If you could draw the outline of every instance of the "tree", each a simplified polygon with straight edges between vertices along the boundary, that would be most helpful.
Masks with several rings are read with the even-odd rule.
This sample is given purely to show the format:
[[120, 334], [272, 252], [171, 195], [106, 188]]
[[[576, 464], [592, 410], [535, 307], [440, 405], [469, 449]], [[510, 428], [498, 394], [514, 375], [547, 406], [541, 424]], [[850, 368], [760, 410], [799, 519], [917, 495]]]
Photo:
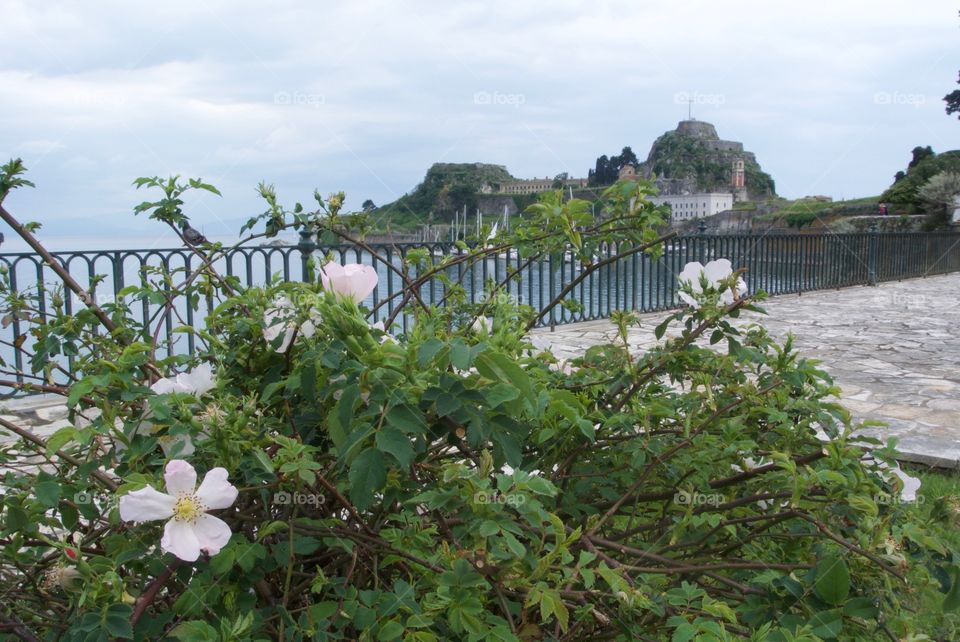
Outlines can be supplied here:
[[920, 164], [924, 159], [936, 156], [930, 145], [925, 147], [917, 146], [912, 151], [912, 159], [908, 165], [908, 170]]
[[366, 199], [362, 205], [362, 210], [366, 212], [376, 209], [375, 203], [370, 199]]
[[562, 189], [569, 178], [568, 172], [563, 172], [554, 176], [553, 185], [552, 185], [554, 189]]
[[[948, 116], [958, 112], [958, 119], [960, 119], [960, 88], [947, 94], [943, 99], [946, 103], [946, 112]], [[958, 77], [958, 84], [960, 84], [960, 77]]]
[[928, 216], [926, 227], [931, 228], [937, 228], [945, 226], [949, 220], [949, 216], [955, 204], [955, 197], [960, 194], [960, 173], [944, 171], [934, 176], [919, 188], [918, 195]]
[[622, 150], [620, 155], [617, 159], [617, 168], [618, 172], [624, 165], [630, 164], [636, 167], [639, 163], [637, 157], [630, 146], [625, 146]]

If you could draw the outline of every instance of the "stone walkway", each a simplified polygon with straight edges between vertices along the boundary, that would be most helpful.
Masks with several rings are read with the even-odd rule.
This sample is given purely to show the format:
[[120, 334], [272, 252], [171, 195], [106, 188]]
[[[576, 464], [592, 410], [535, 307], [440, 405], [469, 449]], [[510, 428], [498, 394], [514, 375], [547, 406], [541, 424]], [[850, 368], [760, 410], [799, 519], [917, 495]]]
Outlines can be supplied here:
[[[876, 287], [857, 287], [770, 298], [764, 305], [769, 316], [746, 314], [762, 323], [780, 339], [793, 332], [799, 353], [819, 360], [843, 390], [842, 401], [858, 420], [873, 419], [888, 422], [888, 427], [866, 431], [884, 439], [896, 435], [904, 460], [944, 467], [960, 468], [960, 274], [881, 284]], [[67, 423], [61, 397], [43, 396], [0, 403], [0, 415], [45, 436]], [[559, 358], [571, 358], [614, 333], [608, 321], [596, 321], [534, 331], [538, 345], [550, 344]], [[653, 329], [667, 313], [642, 315], [642, 327], [631, 330], [633, 344], [642, 349], [655, 343]]]
[[[763, 324], [776, 337], [783, 338], [789, 333], [795, 334], [795, 346], [801, 355], [821, 360], [822, 366], [842, 389], [842, 402], [858, 420], [874, 419], [886, 422], [888, 426], [863, 431], [881, 438], [898, 437], [902, 459], [941, 467], [960, 468], [960, 273], [891, 283], [775, 297], [762, 304], [769, 315], [745, 314]], [[550, 345], [559, 358], [570, 358], [615, 333], [609, 321], [595, 321], [536, 331], [536, 344]], [[653, 330], [667, 313], [641, 315], [642, 326], [631, 331], [631, 341], [641, 349], [656, 343]]]

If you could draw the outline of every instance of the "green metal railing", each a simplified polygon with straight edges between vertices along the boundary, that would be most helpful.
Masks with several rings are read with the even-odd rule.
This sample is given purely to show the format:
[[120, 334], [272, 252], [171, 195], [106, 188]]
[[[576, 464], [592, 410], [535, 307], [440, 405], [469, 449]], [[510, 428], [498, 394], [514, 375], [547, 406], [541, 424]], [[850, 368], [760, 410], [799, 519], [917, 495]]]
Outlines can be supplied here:
[[[745, 279], [751, 293], [761, 289], [772, 295], [838, 288], [960, 271], [960, 233], [879, 233], [776, 235], [709, 235], [702, 233], [671, 238], [660, 258], [653, 260], [641, 253], [631, 254], [600, 268], [574, 287], [569, 296], [579, 303], [576, 311], [556, 305], [539, 323], [546, 326], [605, 318], [614, 310], [657, 311], [679, 306], [676, 276], [689, 261], [706, 262], [720, 257], [730, 259], [735, 268], [746, 268]], [[235, 275], [246, 286], [264, 285], [276, 274], [286, 280], [308, 279], [308, 259], [317, 253], [332, 253], [339, 261], [373, 264], [381, 277], [377, 288], [366, 302], [374, 321], [388, 317], [401, 299], [393, 296], [403, 288], [402, 279], [386, 265], [400, 267], [411, 249], [425, 249], [435, 265], [443, 256], [465, 252], [449, 243], [412, 243], [372, 246], [377, 257], [354, 245], [317, 245], [307, 236], [298, 245], [282, 247], [250, 247], [233, 250], [213, 264], [222, 274]], [[519, 274], [500, 293], [540, 310], [581, 274], [584, 267], [565, 254], [546, 258], [529, 264], [513, 251], [473, 263], [448, 268], [450, 277], [463, 283], [471, 302], [480, 302], [489, 281], [501, 282], [515, 269]], [[199, 266], [203, 258], [188, 248], [157, 250], [116, 250], [53, 253], [56, 258], [99, 304], [112, 301], [124, 287], [142, 282], [147, 267], [190, 270]], [[145, 326], [159, 333], [160, 356], [201, 350], [192, 334], [176, 334], [173, 329], [182, 324], [199, 327], [216, 300], [203, 300], [198, 311], [181, 301], [171, 309], [145, 301], [134, 302]], [[43, 315], [50, 306], [52, 293], [61, 281], [36, 253], [0, 253], [0, 264], [8, 268], [13, 290], [41, 290], [37, 313]], [[0, 357], [19, 372], [30, 359], [30, 336], [22, 340], [28, 321], [9, 319], [0, 330]], [[421, 288], [420, 297], [427, 303], [442, 301], [446, 289], [439, 279], [430, 280]], [[593, 263], [618, 255], [617, 246], [601, 246]], [[413, 319], [402, 314], [396, 319], [398, 331], [406, 330]], [[85, 304], [74, 296], [65, 300], [68, 313]]]

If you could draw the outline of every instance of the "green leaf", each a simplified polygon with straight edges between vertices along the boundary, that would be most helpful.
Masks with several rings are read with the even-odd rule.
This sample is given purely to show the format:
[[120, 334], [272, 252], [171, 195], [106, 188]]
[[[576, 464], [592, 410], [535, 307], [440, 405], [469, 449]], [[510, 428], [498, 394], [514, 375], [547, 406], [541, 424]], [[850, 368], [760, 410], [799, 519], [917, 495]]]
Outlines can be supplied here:
[[960, 605], [960, 567], [952, 566], [949, 572], [951, 579], [951, 586], [943, 602], [942, 608], [944, 612], [949, 612], [957, 610]]
[[385, 417], [386, 424], [397, 428], [405, 433], [418, 435], [426, 432], [427, 424], [422, 412], [406, 404], [394, 406], [390, 408]]
[[520, 391], [513, 385], [503, 383], [499, 383], [487, 389], [483, 390], [484, 395], [490, 408], [496, 408], [506, 402], [516, 400], [520, 395]]
[[377, 638], [378, 642], [386, 642], [397, 639], [403, 635], [405, 629], [398, 621], [389, 621], [383, 625], [378, 633]]
[[475, 361], [475, 366], [481, 375], [493, 381], [512, 385], [517, 388], [520, 392], [531, 404], [535, 406], [536, 396], [527, 373], [511, 359], [500, 353], [488, 350], [479, 355]]
[[673, 317], [669, 317], [655, 327], [655, 336], [657, 340], [662, 339], [669, 324]]
[[75, 428], [71, 426], [67, 426], [58, 430], [47, 439], [46, 452], [48, 456], [53, 454], [73, 439], [77, 432]]
[[811, 633], [825, 639], [834, 639], [842, 632], [843, 622], [842, 613], [838, 610], [831, 610], [817, 613], [810, 619], [809, 624], [813, 629]]
[[461, 406], [460, 400], [452, 394], [445, 393], [440, 395], [436, 402], [436, 408], [438, 416], [448, 416], [456, 412]]
[[350, 490], [350, 498], [359, 510], [364, 510], [372, 504], [374, 498], [374, 494], [382, 488], [386, 482], [385, 464], [381, 452], [374, 448], [366, 448], [353, 461], [349, 472]]
[[112, 604], [104, 610], [103, 619], [103, 626], [113, 638], [133, 639], [133, 631], [130, 619], [132, 612], [132, 607], [125, 604]]
[[846, 603], [843, 608], [843, 615], [850, 617], [856, 617], [869, 620], [877, 617], [879, 610], [873, 598], [865, 597], [853, 598]]
[[817, 565], [814, 586], [814, 593], [823, 601], [834, 606], [842, 604], [846, 599], [850, 590], [850, 575], [844, 559], [838, 555], [831, 555], [820, 561]]
[[500, 532], [500, 528], [498, 524], [491, 520], [485, 520], [478, 526], [477, 533], [482, 537], [488, 537]]
[[385, 425], [381, 430], [376, 433], [375, 441], [378, 449], [393, 456], [405, 469], [409, 467], [414, 458], [414, 451], [410, 440], [406, 435], [396, 428], [390, 425]]
[[41, 504], [48, 508], [52, 508], [56, 506], [59, 501], [61, 494], [61, 488], [59, 483], [53, 480], [35, 482], [33, 485], [35, 495]]
[[421, 345], [419, 349], [417, 358], [418, 366], [422, 369], [427, 367], [438, 353], [447, 346], [442, 341], [436, 338], [430, 338]]
[[343, 444], [350, 429], [360, 394], [359, 385], [353, 384], [343, 389], [341, 396], [328, 418], [328, 431], [335, 446], [339, 447]]
[[336, 612], [338, 604], [336, 601], [323, 601], [312, 605], [307, 609], [308, 617], [313, 624], [319, 623], [328, 620]]
[[194, 620], [181, 623], [169, 633], [169, 634], [182, 642], [215, 642], [220, 639], [217, 632], [211, 625], [199, 620]]
[[526, 550], [522, 543], [511, 533], [503, 530], [502, 535], [507, 547], [516, 557], [521, 558], [526, 554]]
[[70, 391], [67, 400], [67, 404], [68, 408], [72, 408], [76, 406], [81, 397], [85, 396], [93, 390], [94, 386], [93, 382], [88, 377], [77, 382], [70, 387]]

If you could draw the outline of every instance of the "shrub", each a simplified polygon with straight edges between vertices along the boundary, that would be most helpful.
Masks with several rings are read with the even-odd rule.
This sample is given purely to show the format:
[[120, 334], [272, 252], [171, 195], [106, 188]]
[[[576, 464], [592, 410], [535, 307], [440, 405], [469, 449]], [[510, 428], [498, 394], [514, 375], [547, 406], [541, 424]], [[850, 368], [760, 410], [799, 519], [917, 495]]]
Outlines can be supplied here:
[[[827, 374], [754, 323], [762, 293], [743, 297], [738, 273], [722, 262], [688, 266], [681, 286], [690, 304], [655, 329], [660, 345], [639, 355], [629, 343], [630, 314], [615, 315], [616, 336], [567, 363], [532, 344], [528, 332], [542, 313], [493, 295], [505, 284], [488, 283], [484, 303], [471, 305], [448, 270], [515, 247], [524, 260], [571, 251], [587, 276], [605, 265], [592, 258], [600, 244], [616, 241], [620, 257], [660, 250], [663, 209], [649, 204], [650, 184], [620, 183], [606, 191], [607, 210], [594, 217], [587, 203], [546, 194], [515, 230], [432, 265], [426, 253], [409, 252], [402, 270], [405, 283], [384, 331], [369, 325], [361, 268], [320, 268], [314, 281], [246, 288], [205, 266], [197, 273], [168, 273], [158, 288], [145, 278], [117, 303], [68, 315], [61, 304], [40, 312], [7, 281], [5, 311], [29, 324], [34, 350], [30, 371], [66, 397], [73, 424], [44, 440], [4, 419], [0, 426], [22, 438], [4, 447], [0, 638], [83, 640], [127, 639], [234, 640], [819, 640], [905, 635], [909, 626], [901, 609], [936, 576], [958, 601], [951, 552], [903, 512], [892, 447], [876, 448], [867, 459], [848, 413], [831, 399], [838, 391]], [[180, 329], [196, 338], [199, 354], [158, 359], [152, 336], [133, 309], [139, 300], [213, 296], [219, 305], [202, 326]], [[339, 197], [318, 200], [318, 210], [284, 209], [265, 187], [267, 236], [291, 225], [341, 234]], [[164, 194], [139, 209], [163, 223], [182, 227], [184, 194], [190, 189], [214, 189], [198, 181], [141, 179]], [[417, 288], [441, 274], [449, 293], [443, 306], [421, 305]], [[62, 385], [49, 383], [58, 356], [72, 355], [76, 376]], [[411, 330], [393, 337], [391, 321], [404, 312], [416, 317]], [[10, 164], [0, 197], [13, 186], [21, 167]], [[208, 243], [194, 250], [210, 257], [224, 249]], [[29, 239], [33, 236], [2, 209], [3, 217]], [[193, 468], [208, 480], [194, 494]]]

